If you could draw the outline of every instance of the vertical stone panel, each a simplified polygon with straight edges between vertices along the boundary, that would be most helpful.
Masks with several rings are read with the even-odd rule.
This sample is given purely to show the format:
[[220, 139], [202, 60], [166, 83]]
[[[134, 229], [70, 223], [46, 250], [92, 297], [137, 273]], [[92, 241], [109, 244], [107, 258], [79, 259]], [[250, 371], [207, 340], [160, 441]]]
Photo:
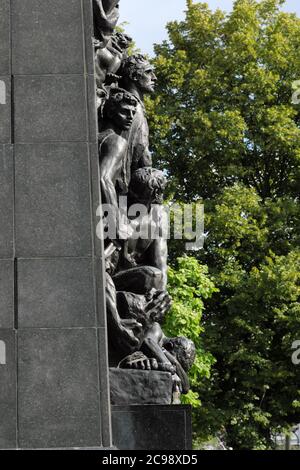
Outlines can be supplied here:
[[16, 374], [16, 350], [14, 324], [14, 254], [13, 249], [14, 245], [13, 234], [13, 196], [14, 192], [13, 179], [13, 148], [10, 144], [12, 131], [11, 114], [11, 79], [10, 16], [10, 0], [0, 0], [0, 218], [1, 222], [0, 227], [0, 449], [14, 449], [17, 445], [17, 425]]
[[[97, 279], [102, 252], [95, 238], [95, 208], [99, 205], [98, 156], [96, 151], [90, 152], [97, 141], [94, 74], [92, 39], [93, 26], [91, 0], [0, 0], [0, 307], [0, 350], [5, 343], [6, 361], [3, 365], [0, 358], [0, 448], [91, 447], [101, 448], [103, 444], [110, 445], [111, 436], [106, 336], [103, 327], [99, 346], [98, 325], [105, 325], [105, 305], [103, 288]], [[107, 435], [102, 439], [103, 430]]]
[[0, 227], [0, 258], [13, 258], [13, 203], [14, 191], [13, 178], [14, 180], [13, 171], [13, 147], [10, 145], [0, 145], [0, 218], [1, 222]]
[[15, 338], [15, 332], [11, 329], [0, 329], [0, 449], [14, 449], [17, 444], [16, 438], [17, 434], [16, 417], [16, 369]]
[[36, 329], [20, 330], [19, 335], [18, 361], [19, 367], [19, 439], [21, 448], [89, 447], [99, 447], [100, 437], [99, 392], [98, 382], [97, 347], [95, 329]]
[[10, 0], [0, 0], [0, 75], [10, 75], [10, 56], [11, 52], [10, 47]]
[[81, 13], [81, 0], [71, 0], [67, 2], [63, 0], [12, 0], [13, 57], [12, 62], [13, 73], [19, 75], [32, 74], [36, 75], [47, 74], [64, 74], [68, 73], [75, 74], [83, 74], [84, 68], [84, 58], [83, 25]]
[[92, 261], [88, 258], [58, 258], [54, 259], [25, 259], [19, 260], [18, 267], [18, 299], [19, 303], [18, 314], [19, 327], [23, 328], [28, 326], [46, 328], [81, 327], [95, 327], [96, 323], [93, 287], [93, 280]]
[[69, 143], [46, 143], [19, 145], [15, 144], [16, 226], [16, 251], [18, 257], [33, 258], [37, 256], [55, 257], [60, 256], [92, 256], [91, 231], [90, 191], [89, 182], [88, 146], [85, 142], [77, 143], [67, 142]]
[[83, 75], [63, 75], [35, 76], [30, 75], [26, 76], [15, 76], [14, 85], [15, 132], [16, 143], [23, 142], [29, 143], [36, 142], [83, 142], [87, 141], [87, 120], [86, 87], [85, 80]]
[[14, 267], [13, 260], [4, 260], [0, 259], [0, 328], [14, 328]]
[[0, 144], [7, 144], [11, 142], [11, 81], [10, 77], [6, 76], [0, 76]]

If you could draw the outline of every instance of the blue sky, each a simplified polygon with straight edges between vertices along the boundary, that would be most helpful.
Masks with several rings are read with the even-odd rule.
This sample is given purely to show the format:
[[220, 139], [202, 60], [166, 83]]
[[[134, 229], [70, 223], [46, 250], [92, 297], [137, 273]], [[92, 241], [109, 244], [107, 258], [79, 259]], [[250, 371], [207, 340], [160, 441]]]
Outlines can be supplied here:
[[[129, 23], [125, 30], [134, 38], [137, 45], [144, 53], [153, 54], [153, 43], [159, 43], [166, 38], [165, 24], [169, 21], [183, 18], [186, 4], [186, 0], [120, 0], [121, 22], [125, 21]], [[218, 7], [224, 10], [230, 10], [233, 4], [233, 0], [205, 0], [213, 10]], [[300, 15], [300, 0], [287, 0], [284, 9], [287, 11], [296, 12]]]

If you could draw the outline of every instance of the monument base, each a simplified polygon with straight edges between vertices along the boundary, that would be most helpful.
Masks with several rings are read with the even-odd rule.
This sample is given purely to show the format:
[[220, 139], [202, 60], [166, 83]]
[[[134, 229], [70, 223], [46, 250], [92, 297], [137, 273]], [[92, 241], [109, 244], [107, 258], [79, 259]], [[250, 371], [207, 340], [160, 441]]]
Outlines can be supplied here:
[[131, 406], [112, 406], [113, 445], [120, 450], [192, 450], [192, 444], [191, 407], [184, 405], [135, 405]]
[[173, 386], [171, 373], [156, 371], [130, 370], [126, 369], [110, 368], [110, 387], [111, 405], [170, 405], [172, 402], [172, 388]]

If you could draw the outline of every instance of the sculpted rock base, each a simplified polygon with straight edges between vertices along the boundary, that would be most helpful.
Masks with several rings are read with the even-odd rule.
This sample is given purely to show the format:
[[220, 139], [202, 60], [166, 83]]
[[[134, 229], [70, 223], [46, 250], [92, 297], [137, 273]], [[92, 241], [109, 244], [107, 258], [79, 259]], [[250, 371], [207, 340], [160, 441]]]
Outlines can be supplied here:
[[130, 370], [114, 368], [110, 368], [110, 378], [111, 400], [112, 405], [124, 405], [151, 404], [170, 405], [172, 402], [172, 389], [173, 385], [171, 373], [156, 371]]

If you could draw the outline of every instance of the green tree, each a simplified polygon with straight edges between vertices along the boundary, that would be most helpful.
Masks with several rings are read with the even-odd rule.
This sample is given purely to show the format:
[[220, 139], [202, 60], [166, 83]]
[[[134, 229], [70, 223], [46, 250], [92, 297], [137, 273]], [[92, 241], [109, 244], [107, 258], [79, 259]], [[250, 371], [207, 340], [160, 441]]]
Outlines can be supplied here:
[[[193, 383], [194, 390], [199, 393], [202, 406], [197, 412], [196, 424], [200, 435], [204, 437], [226, 428], [228, 444], [236, 448], [269, 448], [272, 444], [270, 437], [273, 431], [285, 429], [300, 420], [299, 403], [300, 384], [299, 369], [291, 361], [291, 344], [300, 337], [299, 289], [299, 214], [300, 106], [292, 103], [293, 82], [300, 79], [300, 20], [296, 15], [284, 13], [280, 10], [283, 0], [236, 0], [232, 13], [227, 15], [219, 10], [212, 12], [207, 5], [187, 0], [186, 20], [168, 24], [169, 40], [156, 47], [155, 65], [158, 77], [158, 94], [147, 102], [155, 164], [169, 171], [169, 199], [182, 203], [203, 200], [205, 204], [207, 237], [205, 247], [197, 256], [202, 266], [206, 263], [218, 289], [205, 303], [203, 336], [206, 349], [217, 359], [211, 378]], [[173, 240], [170, 244], [171, 261], [184, 253], [184, 244]]]
[[[254, 189], [236, 185], [224, 190], [220, 196], [214, 200], [207, 222], [211, 237], [202, 256], [206, 258], [219, 290], [207, 304], [203, 319], [204, 331], [204, 346], [217, 360], [210, 379], [199, 384], [199, 392], [203, 407], [196, 413], [199, 432], [204, 436], [207, 429], [212, 435], [220, 428], [226, 427], [228, 444], [234, 448], [266, 449], [272, 446], [271, 436], [273, 432], [286, 431], [292, 425], [300, 421], [299, 397], [300, 393], [299, 368], [292, 363], [292, 343], [300, 337], [300, 253], [293, 238], [277, 241], [276, 230], [283, 234], [286, 222], [285, 203], [279, 200], [275, 208], [271, 200], [264, 205]], [[291, 222], [288, 229], [293, 233]]]
[[149, 104], [151, 119], [153, 149], [159, 165], [169, 169], [175, 199], [193, 200], [197, 197], [212, 198], [225, 187], [240, 181], [255, 188], [263, 198], [298, 194], [300, 132], [299, 128], [300, 108], [292, 105], [292, 83], [300, 78], [300, 20], [295, 15], [279, 12], [279, 6], [284, 1], [274, 0], [236, 0], [232, 14], [227, 16], [219, 10], [212, 14], [206, 4], [189, 2], [185, 21], [170, 23], [168, 27], [170, 41], [156, 46], [155, 64], [158, 72], [159, 84], [157, 98]]
[[192, 388], [186, 397], [183, 397], [183, 402], [191, 404], [195, 407], [199, 407], [198, 393], [193, 391], [204, 377], [209, 378], [210, 374], [211, 366], [214, 362], [213, 356], [203, 349], [202, 338], [203, 329], [202, 322], [202, 317], [204, 309], [204, 301], [211, 297], [213, 293], [217, 291], [208, 275], [208, 268], [201, 265], [195, 258], [187, 256], [177, 259], [175, 266], [169, 269], [168, 278], [168, 290], [172, 298], [172, 307], [166, 318], [164, 325], [164, 332], [168, 337], [184, 336], [194, 341], [196, 349], [196, 360], [189, 374]]

